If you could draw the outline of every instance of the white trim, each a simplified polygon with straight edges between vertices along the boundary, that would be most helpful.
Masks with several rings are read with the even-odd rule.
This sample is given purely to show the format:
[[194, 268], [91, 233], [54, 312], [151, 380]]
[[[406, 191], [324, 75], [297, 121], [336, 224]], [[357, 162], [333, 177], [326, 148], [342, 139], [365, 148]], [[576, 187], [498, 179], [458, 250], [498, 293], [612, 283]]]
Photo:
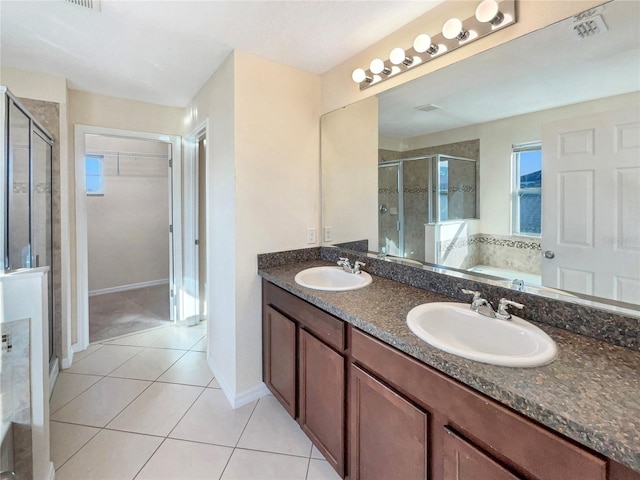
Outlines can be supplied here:
[[50, 399], [57, 380], [59, 372], [59, 365], [58, 358], [55, 358], [53, 364], [54, 365], [50, 365], [49, 376], [49, 397]]
[[55, 480], [55, 467], [53, 463], [54, 462], [49, 462], [49, 469], [48, 473], [47, 480]]
[[74, 354], [76, 350], [75, 349], [77, 344], [71, 344], [73, 345], [69, 345], [69, 348], [67, 352], [66, 358], [63, 358], [60, 365], [63, 370], [66, 369], [70, 368], [73, 363], [73, 360]]
[[253, 387], [235, 395], [223, 376], [221, 371], [211, 356], [207, 352], [207, 364], [213, 373], [215, 378], [232, 408], [235, 409], [239, 408], [264, 396], [270, 394], [270, 392], [264, 383], [260, 382]]
[[132, 290], [149, 287], [163, 285], [168, 284], [170, 280], [169, 278], [164, 278], [166, 279], [161, 279], [118, 286], [105, 288], [91, 291], [87, 292], [89, 297]]
[[[180, 136], [82, 125], [76, 124], [75, 129], [74, 156], [75, 160], [76, 200], [75, 210], [76, 220], [76, 285], [77, 289], [76, 302], [77, 336], [74, 351], [80, 351], [86, 349], [89, 344], [88, 277], [87, 213], [84, 157], [85, 153], [85, 134], [92, 134], [130, 138], [140, 138], [167, 142], [172, 144], [172, 165], [170, 182], [174, 185], [171, 191], [171, 197], [172, 208], [170, 212], [173, 219], [173, 273], [174, 291], [182, 292], [182, 277], [179, 272], [182, 272], [182, 186], [181, 174], [182, 170], [182, 142]], [[176, 302], [180, 302], [180, 295], [176, 295]]]
[[[180, 320], [188, 325], [196, 324], [200, 321], [199, 276], [199, 248], [194, 241], [199, 238], [198, 226], [199, 180], [198, 182], [199, 170], [198, 166], [199, 160], [199, 152], [198, 143], [203, 134], [206, 140], [209, 136], [209, 122], [208, 117], [193, 129], [189, 134], [184, 137], [184, 175], [183, 179], [184, 191], [183, 200], [184, 244], [183, 248], [184, 260], [184, 267], [183, 298], [181, 316]], [[208, 163], [208, 147], [205, 151], [205, 164]]]

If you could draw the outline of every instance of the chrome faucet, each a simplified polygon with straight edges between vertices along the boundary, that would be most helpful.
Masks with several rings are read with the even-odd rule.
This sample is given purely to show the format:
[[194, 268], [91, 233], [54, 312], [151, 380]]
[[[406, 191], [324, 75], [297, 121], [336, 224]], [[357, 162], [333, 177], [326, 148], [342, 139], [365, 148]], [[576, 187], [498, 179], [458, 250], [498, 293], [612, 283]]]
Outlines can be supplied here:
[[497, 310], [494, 308], [492, 303], [486, 299], [481, 297], [481, 293], [477, 291], [462, 289], [462, 292], [473, 296], [472, 302], [470, 306], [471, 310], [485, 316], [492, 318], [496, 318], [504, 320], [508, 320], [512, 318], [509, 308], [511, 306], [520, 309], [524, 308], [524, 305], [504, 298], [500, 299]]
[[354, 265], [352, 266], [348, 258], [344, 257], [340, 257], [337, 265], [341, 266], [346, 272], [354, 274], [360, 274], [361, 272], [360, 267], [365, 266], [365, 263], [359, 261], [355, 261]]
[[472, 304], [471, 302], [470, 309], [473, 311], [478, 313], [492, 318], [496, 318], [496, 313], [494, 308], [492, 304], [486, 299], [481, 297], [481, 292], [466, 289], [462, 289], [462, 292], [466, 294], [473, 295]]
[[524, 286], [524, 281], [521, 279], [517, 279], [516, 277], [511, 283], [511, 288], [520, 291], [524, 291], [525, 287]]

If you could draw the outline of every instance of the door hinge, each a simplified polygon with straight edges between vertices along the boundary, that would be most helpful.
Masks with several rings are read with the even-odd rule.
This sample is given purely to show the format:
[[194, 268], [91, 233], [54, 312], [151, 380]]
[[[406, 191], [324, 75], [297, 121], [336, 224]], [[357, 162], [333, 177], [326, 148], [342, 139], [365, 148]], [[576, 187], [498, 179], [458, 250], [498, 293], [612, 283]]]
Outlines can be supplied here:
[[197, 238], [195, 241], [195, 245], [198, 246], [199, 245], [199, 241]]
[[172, 168], [173, 164], [173, 161], [170, 157], [169, 162], [169, 168]]
[[171, 225], [169, 225], [169, 233], [173, 233], [173, 226]]

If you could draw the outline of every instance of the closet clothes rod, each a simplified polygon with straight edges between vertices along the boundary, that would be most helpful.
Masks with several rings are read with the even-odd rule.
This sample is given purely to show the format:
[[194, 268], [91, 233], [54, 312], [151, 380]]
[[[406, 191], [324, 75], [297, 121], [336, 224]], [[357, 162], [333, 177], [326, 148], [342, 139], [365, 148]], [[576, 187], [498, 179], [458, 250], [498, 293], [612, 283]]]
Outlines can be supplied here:
[[168, 155], [164, 154], [155, 154], [143, 153], [127, 152], [107, 151], [91, 150], [87, 150], [84, 155], [91, 155], [110, 156], [134, 158], [143, 158], [165, 160], [169, 159]]

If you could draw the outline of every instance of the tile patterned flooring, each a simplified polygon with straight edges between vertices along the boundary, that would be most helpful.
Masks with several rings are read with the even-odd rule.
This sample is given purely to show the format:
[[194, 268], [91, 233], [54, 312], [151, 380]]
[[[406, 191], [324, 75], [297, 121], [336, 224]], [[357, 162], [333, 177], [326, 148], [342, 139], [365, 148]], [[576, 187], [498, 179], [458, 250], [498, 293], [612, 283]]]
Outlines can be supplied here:
[[91, 345], [87, 350], [76, 355], [72, 367], [60, 373], [51, 400], [51, 452], [56, 471], [56, 479], [163, 480], [340, 480], [338, 476], [273, 396], [267, 396], [235, 410], [231, 408], [206, 363], [206, 323], [193, 327], [163, 327]]

